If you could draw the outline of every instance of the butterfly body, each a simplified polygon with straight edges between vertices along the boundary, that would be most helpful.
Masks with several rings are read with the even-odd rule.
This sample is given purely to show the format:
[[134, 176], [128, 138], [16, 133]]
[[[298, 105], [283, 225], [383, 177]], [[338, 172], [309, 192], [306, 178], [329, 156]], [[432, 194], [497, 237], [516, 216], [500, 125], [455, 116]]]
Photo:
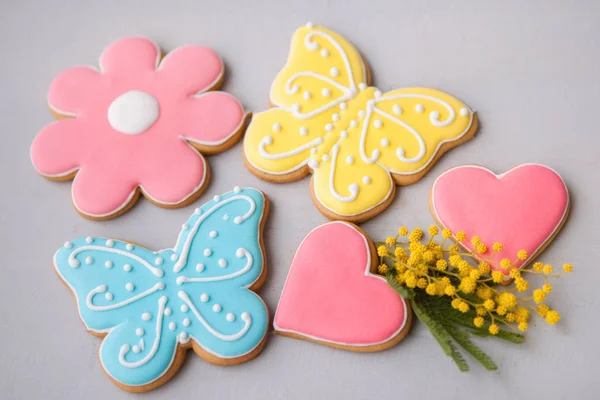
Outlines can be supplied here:
[[219, 196], [196, 211], [184, 225], [174, 248], [154, 252], [135, 244], [113, 239], [85, 237], [68, 242], [55, 254], [54, 263], [59, 275], [75, 294], [80, 316], [88, 331], [104, 338], [100, 352], [101, 363], [108, 375], [121, 386], [132, 391], [149, 390], [174, 374], [187, 348], [193, 347], [199, 355], [211, 362], [230, 364], [244, 361], [258, 354], [267, 330], [268, 312], [260, 297], [250, 290], [262, 285], [265, 269], [260, 233], [266, 212], [266, 199], [257, 190], [236, 188], [233, 192]]
[[445, 151], [467, 140], [474, 135], [477, 125], [475, 114], [459, 100], [435, 89], [419, 88], [405, 88], [384, 93], [369, 85], [368, 71], [357, 50], [338, 34], [324, 28], [308, 24], [296, 31], [292, 40], [292, 49], [286, 65], [276, 78], [271, 88], [270, 101], [276, 107], [256, 115], [246, 133], [244, 146], [246, 162], [252, 172], [261, 178], [278, 182], [299, 179], [309, 173], [313, 173], [312, 192], [318, 208], [330, 218], [359, 222], [387, 206], [392, 200], [396, 185], [410, 184], [420, 179]]

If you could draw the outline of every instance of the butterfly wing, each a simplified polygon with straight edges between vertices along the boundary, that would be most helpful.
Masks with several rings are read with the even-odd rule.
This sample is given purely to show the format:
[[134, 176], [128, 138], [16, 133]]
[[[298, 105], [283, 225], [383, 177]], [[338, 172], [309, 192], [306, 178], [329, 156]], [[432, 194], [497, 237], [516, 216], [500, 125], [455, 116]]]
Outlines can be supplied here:
[[69, 286], [75, 295], [80, 316], [88, 330], [97, 334], [107, 334], [101, 346], [100, 357], [104, 369], [113, 379], [127, 386], [145, 385], [160, 377], [167, 370], [174, 355], [175, 343], [175, 335], [164, 327], [164, 311], [167, 300], [165, 284], [163, 280], [164, 272], [156, 263], [159, 254], [133, 244], [111, 239], [89, 237], [76, 239], [59, 249], [54, 258], [55, 269], [64, 282]]
[[172, 269], [177, 275], [177, 281], [183, 290], [197, 283], [204, 284], [215, 282], [222, 286], [235, 287], [250, 287], [262, 276], [264, 261], [260, 239], [262, 222], [266, 215], [266, 201], [262, 193], [254, 189], [236, 187], [233, 191], [216, 197], [195, 211], [183, 227], [174, 250], [178, 258]]
[[[359, 89], [367, 84], [367, 70], [358, 52], [350, 43], [334, 32], [324, 28], [308, 24], [296, 31], [292, 39], [290, 52], [287, 63], [277, 76], [271, 88], [270, 101], [277, 108], [255, 115], [246, 133], [244, 145], [246, 159], [254, 169], [268, 175], [290, 175], [304, 167], [312, 149], [320, 144], [341, 104], [353, 98]], [[308, 171], [305, 167], [296, 177], [303, 177]]]
[[[476, 130], [476, 119], [474, 113], [464, 103], [452, 96], [438, 90], [423, 88], [406, 88], [389, 92], [368, 102], [366, 118], [364, 122], [360, 145], [361, 157], [368, 163], [377, 163], [383, 166], [394, 175], [399, 184], [410, 183], [416, 180], [430, 167], [443, 146], [452, 147], [469, 138]], [[417, 176], [415, 180], [410, 177]]]

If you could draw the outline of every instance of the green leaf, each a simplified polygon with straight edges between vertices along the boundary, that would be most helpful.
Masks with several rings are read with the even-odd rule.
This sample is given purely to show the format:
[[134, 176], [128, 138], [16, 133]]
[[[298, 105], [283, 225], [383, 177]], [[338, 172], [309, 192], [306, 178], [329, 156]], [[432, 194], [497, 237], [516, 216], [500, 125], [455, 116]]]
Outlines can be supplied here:
[[477, 346], [471, 341], [467, 332], [460, 329], [452, 325], [448, 325], [444, 324], [448, 332], [461, 347], [470, 354], [484, 366], [488, 370], [497, 370], [497, 365], [492, 361], [490, 357], [486, 354]]

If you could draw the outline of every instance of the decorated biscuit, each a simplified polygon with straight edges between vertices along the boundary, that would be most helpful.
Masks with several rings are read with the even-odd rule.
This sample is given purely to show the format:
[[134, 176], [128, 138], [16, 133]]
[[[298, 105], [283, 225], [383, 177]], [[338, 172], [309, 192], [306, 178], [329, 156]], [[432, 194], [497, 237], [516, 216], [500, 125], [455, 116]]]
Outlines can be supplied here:
[[379, 213], [392, 202], [396, 186], [417, 182], [444, 152], [468, 140], [474, 135], [478, 125], [475, 113], [459, 100], [438, 90], [423, 88], [403, 88], [384, 93], [369, 85], [369, 72], [358, 51], [344, 38], [332, 31], [309, 23], [296, 31], [292, 39], [288, 61], [273, 83], [270, 94], [270, 102], [275, 108], [255, 115], [244, 138], [244, 153], [247, 166], [258, 177], [275, 182], [285, 182], [299, 179], [312, 172], [311, 190], [313, 199], [319, 210], [329, 218], [357, 222], [366, 220]]
[[[536, 258], [558, 233], [566, 220], [569, 209], [569, 195], [564, 180], [553, 170], [541, 164], [522, 164], [502, 174], [498, 175], [483, 167], [472, 165], [461, 166], [450, 169], [437, 178], [431, 190], [430, 203], [434, 217], [440, 226], [451, 229], [454, 234], [454, 239], [470, 251], [483, 257], [493, 252], [495, 262], [491, 262], [492, 269], [501, 271], [508, 276], [510, 268], [504, 268], [499, 264], [503, 259], [511, 261], [511, 268], [520, 268]], [[489, 248], [478, 249], [478, 242], [489, 244]], [[492, 243], [502, 243], [497, 249], [490, 248]], [[462, 232], [458, 238], [457, 232]]]
[[262, 240], [262, 230], [268, 211], [268, 200], [258, 190], [235, 187], [233, 191], [219, 196], [197, 209], [183, 225], [175, 246], [171, 249], [152, 251], [133, 243], [115, 239], [84, 237], [67, 242], [57, 252], [54, 258], [56, 272], [74, 294], [80, 316], [88, 332], [104, 338], [100, 350], [100, 363], [110, 379], [123, 389], [138, 392], [154, 389], [173, 377], [182, 364], [187, 350], [191, 348], [202, 358], [212, 363], [228, 365], [244, 362], [257, 356], [265, 343], [268, 324], [268, 310], [260, 297], [252, 291], [258, 289], [264, 281], [266, 269]]
[[305, 237], [297, 250], [275, 315], [274, 326], [276, 333], [283, 335], [312, 341], [333, 347], [360, 352], [371, 352], [389, 348], [404, 338], [410, 327], [411, 313], [409, 306], [386, 282], [381, 276], [373, 274], [377, 268], [378, 260], [373, 243], [360, 228], [350, 223], [337, 221], [327, 223], [316, 228]]
[[214, 154], [228, 149], [241, 137], [245, 119], [243, 108], [235, 98], [227, 93], [210, 91], [219, 87], [223, 79], [223, 63], [213, 50], [199, 46], [180, 47], [161, 59], [161, 51], [153, 41], [141, 38], [125, 38], [115, 42], [105, 49], [100, 58], [100, 69], [85, 66], [68, 69], [53, 81], [47, 94], [51, 111], [60, 120], [46, 126], [36, 137], [31, 148], [31, 159], [37, 171], [45, 177], [54, 180], [67, 180], [75, 178], [72, 187], [73, 203], [79, 213], [91, 219], [105, 219], [118, 216], [128, 210], [141, 194], [159, 206], [171, 208], [189, 204], [201, 194], [209, 180], [209, 168], [202, 154]]

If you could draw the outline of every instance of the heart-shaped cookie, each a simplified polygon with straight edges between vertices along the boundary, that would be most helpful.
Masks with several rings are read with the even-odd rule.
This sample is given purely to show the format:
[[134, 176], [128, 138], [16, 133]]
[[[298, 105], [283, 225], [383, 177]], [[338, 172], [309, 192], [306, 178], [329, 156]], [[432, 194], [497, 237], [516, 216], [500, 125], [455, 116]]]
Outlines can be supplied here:
[[476, 235], [489, 247], [496, 242], [503, 243], [503, 250], [493, 256], [492, 268], [507, 273], [496, 263], [505, 258], [515, 261], [518, 250], [526, 250], [529, 258], [515, 262], [514, 267], [522, 267], [539, 254], [559, 232], [567, 217], [569, 209], [569, 197], [566, 185], [560, 176], [551, 168], [538, 164], [522, 164], [498, 176], [484, 167], [469, 165], [456, 167], [447, 171], [436, 179], [431, 191], [430, 200], [432, 212], [437, 221], [442, 227], [449, 228], [455, 233], [462, 230], [466, 233], [466, 240], [460, 244], [470, 250], [475, 249], [470, 239]]
[[330, 346], [355, 351], [376, 351], [391, 347], [401, 340], [409, 330], [411, 315], [408, 305], [387, 283], [383, 278], [372, 273], [378, 264], [373, 242], [357, 227], [347, 222], [330, 222], [317, 227], [306, 236], [300, 245], [293, 260], [274, 319], [274, 328], [278, 334], [310, 340]]

